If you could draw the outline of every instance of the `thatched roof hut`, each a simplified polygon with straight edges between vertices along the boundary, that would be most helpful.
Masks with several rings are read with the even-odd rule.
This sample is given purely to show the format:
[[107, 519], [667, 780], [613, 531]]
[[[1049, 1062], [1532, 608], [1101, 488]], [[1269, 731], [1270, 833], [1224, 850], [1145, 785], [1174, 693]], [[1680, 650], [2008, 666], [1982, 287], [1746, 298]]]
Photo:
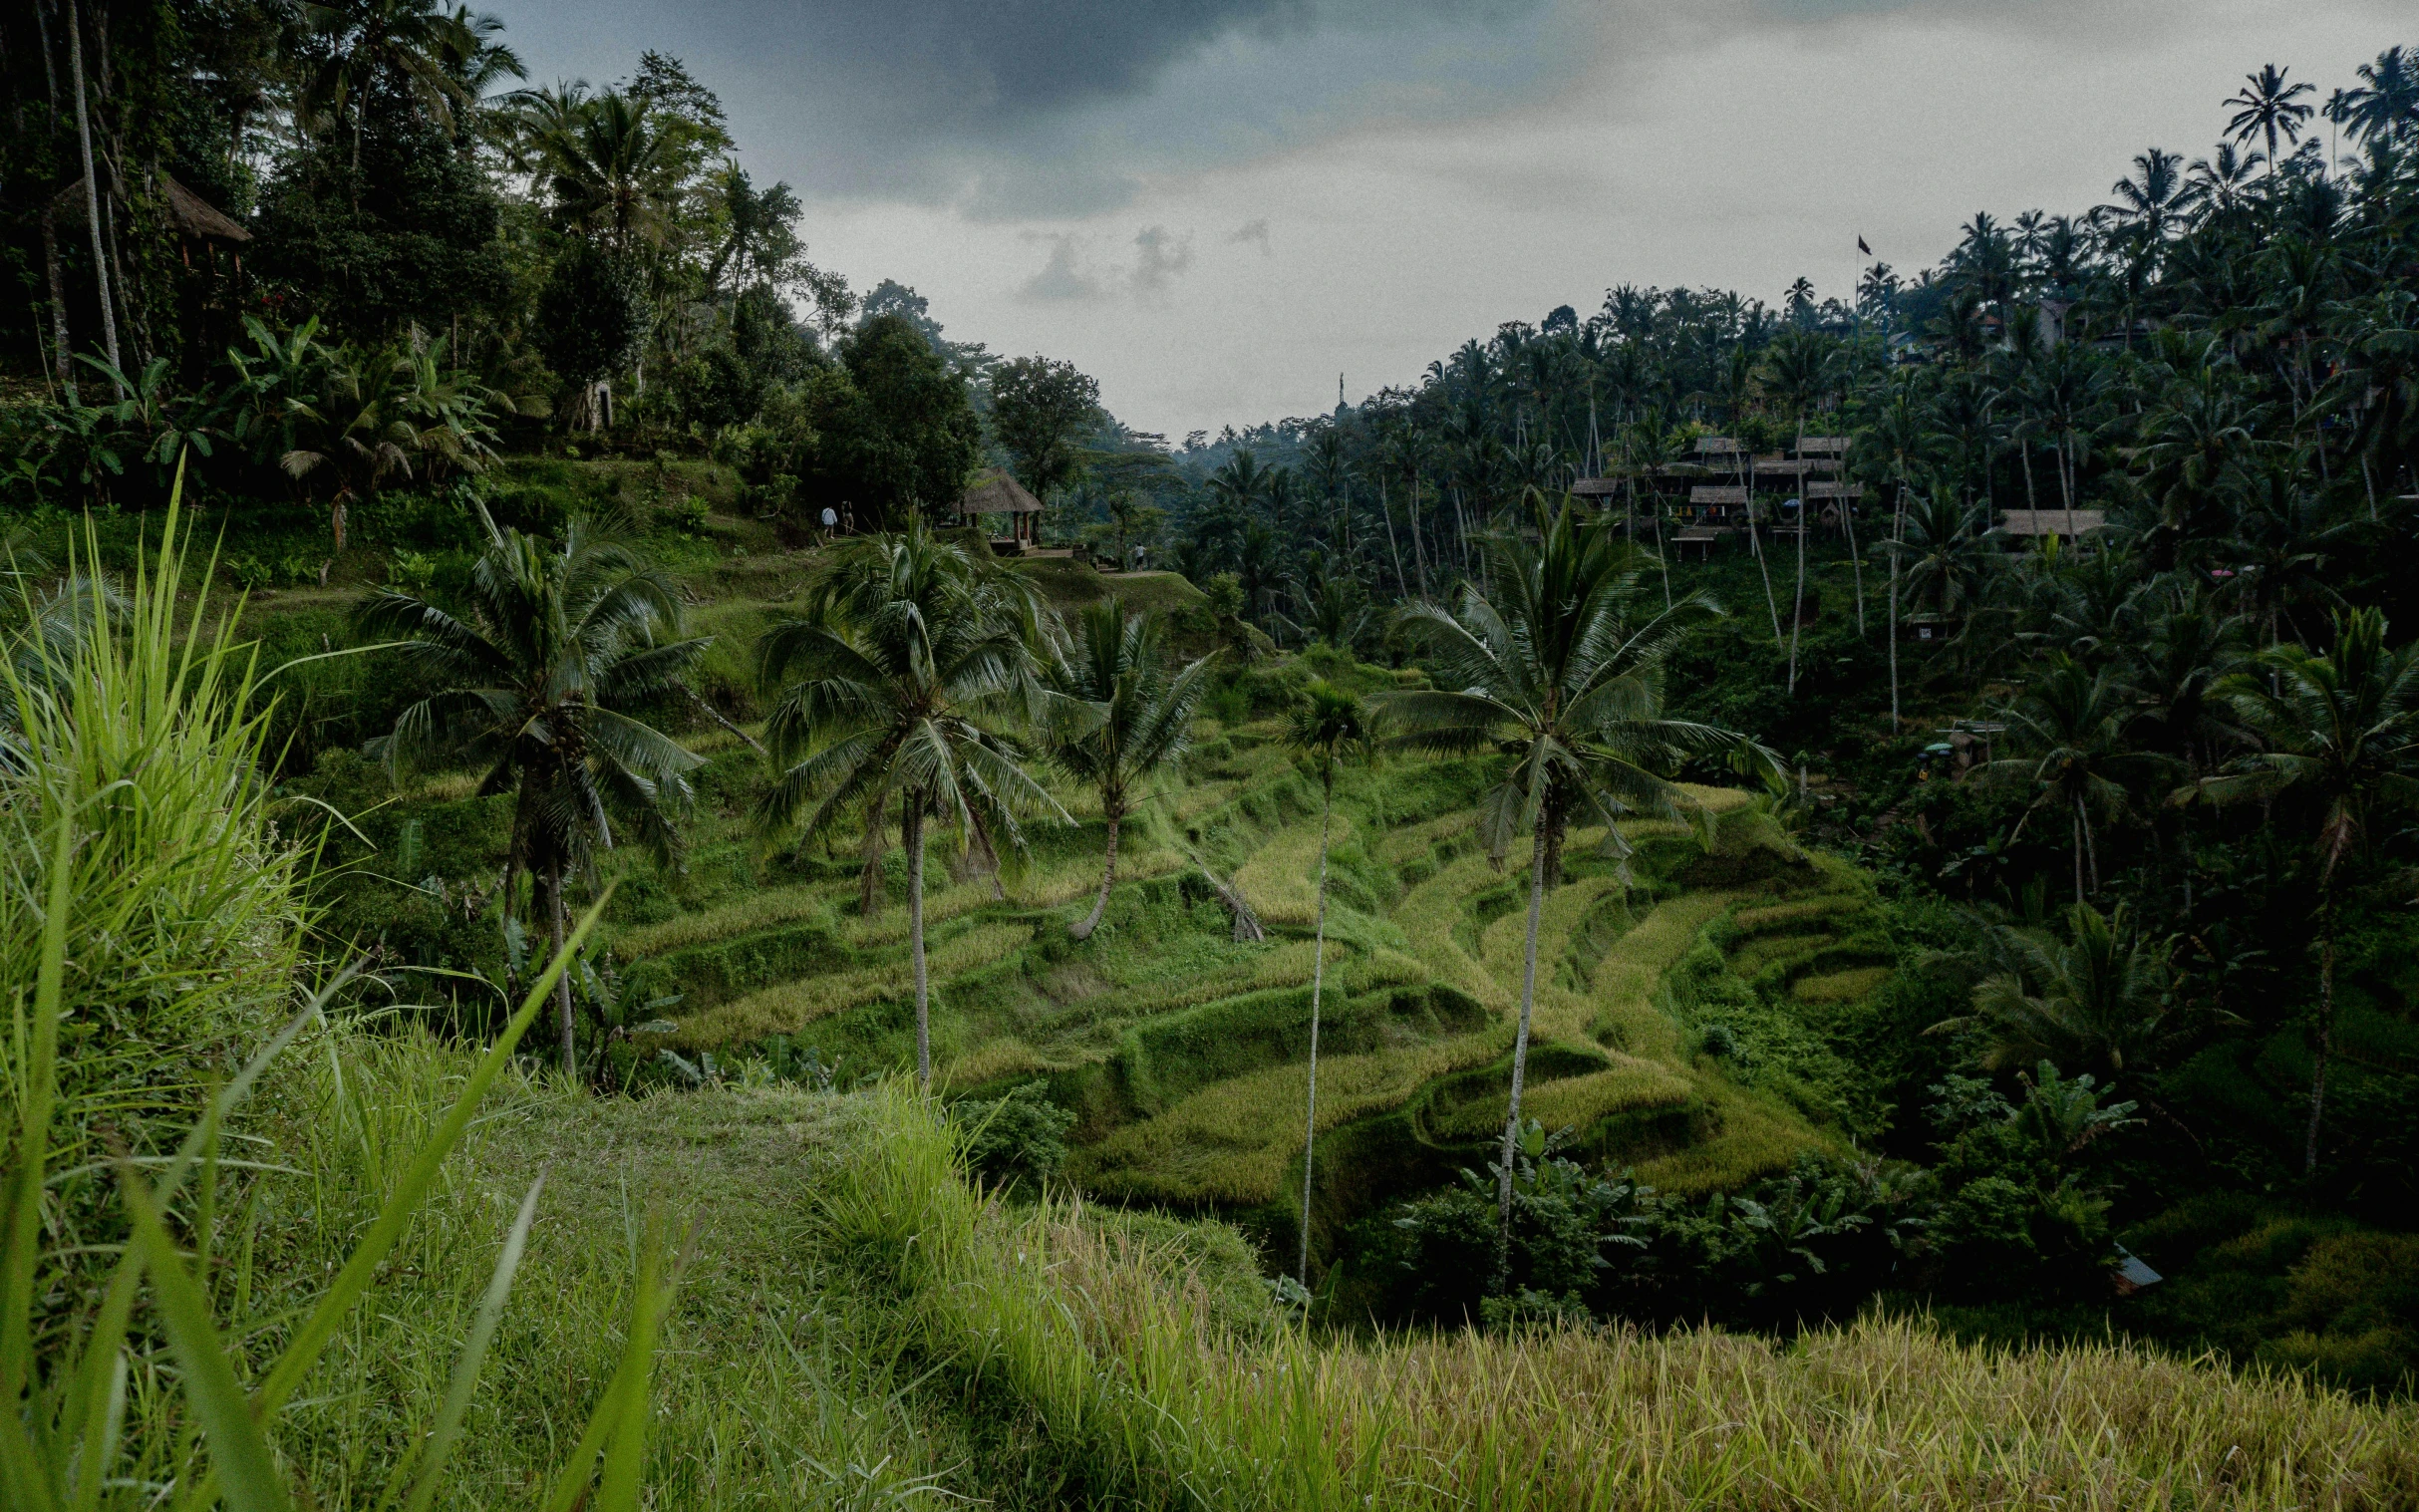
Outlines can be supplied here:
[[168, 222], [180, 235], [196, 240], [238, 244], [252, 240], [252, 233], [163, 171], [158, 171], [155, 176]]
[[[977, 523], [975, 516], [1006, 515], [1007, 529], [1000, 539], [1017, 542], [1019, 547], [1035, 542], [1038, 517], [1044, 506], [1041, 500], [1020, 484], [1004, 469], [992, 468], [980, 475], [961, 497], [957, 511], [972, 523]], [[996, 526], [984, 524], [987, 533], [996, 531]]]

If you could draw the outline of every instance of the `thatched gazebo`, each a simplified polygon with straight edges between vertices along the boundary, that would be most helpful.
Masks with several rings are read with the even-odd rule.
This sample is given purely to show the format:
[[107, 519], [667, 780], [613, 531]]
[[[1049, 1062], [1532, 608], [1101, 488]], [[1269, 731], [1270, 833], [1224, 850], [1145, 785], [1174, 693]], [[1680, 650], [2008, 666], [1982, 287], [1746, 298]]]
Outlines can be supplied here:
[[[1015, 480], [1005, 469], [992, 468], [979, 475], [960, 500], [957, 511], [971, 524], [981, 525], [997, 549], [1011, 555], [1037, 543], [1038, 517], [1044, 506], [1039, 499]], [[1008, 528], [1004, 535], [980, 516], [1005, 515]]]

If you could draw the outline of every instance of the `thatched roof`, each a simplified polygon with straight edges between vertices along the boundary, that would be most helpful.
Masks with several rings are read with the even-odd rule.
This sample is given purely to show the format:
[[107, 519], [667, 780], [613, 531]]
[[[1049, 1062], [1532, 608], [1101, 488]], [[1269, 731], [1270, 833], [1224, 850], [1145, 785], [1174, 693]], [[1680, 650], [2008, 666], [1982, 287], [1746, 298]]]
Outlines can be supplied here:
[[1689, 501], [1694, 504], [1744, 504], [1749, 502], [1749, 489], [1743, 486], [1731, 485], [1695, 485], [1690, 490]]
[[162, 198], [167, 219], [179, 234], [195, 239], [238, 243], [252, 240], [252, 233], [211, 205], [162, 170], [155, 175]]
[[1004, 470], [991, 469], [978, 478], [962, 497], [958, 509], [963, 514], [1016, 513], [1040, 512], [1045, 505]]
[[2008, 536], [2079, 535], [2103, 527], [2106, 523], [2106, 511], [2099, 509], [2040, 509], [2034, 510], [2011, 509], [2003, 511], [2002, 532]]
[[1569, 491], [1574, 495], [1584, 497], [1600, 497], [1617, 493], [1620, 488], [1620, 479], [1602, 477], [1576, 478]]

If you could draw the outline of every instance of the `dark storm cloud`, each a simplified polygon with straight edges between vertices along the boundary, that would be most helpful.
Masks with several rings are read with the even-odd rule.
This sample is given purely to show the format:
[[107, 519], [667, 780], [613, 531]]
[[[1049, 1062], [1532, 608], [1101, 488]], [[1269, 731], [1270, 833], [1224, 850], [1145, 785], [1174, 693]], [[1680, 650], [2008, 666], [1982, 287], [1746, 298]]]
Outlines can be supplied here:
[[1222, 162], [1297, 144], [1384, 114], [1470, 114], [1522, 97], [1572, 59], [1543, 41], [1589, 0], [705, 0], [675, 9], [640, 0], [497, 0], [515, 34], [543, 74], [584, 72], [600, 82], [625, 74], [641, 47], [675, 52], [724, 96], [748, 151], [810, 193], [955, 203], [979, 215], [1076, 214], [1111, 206], [1130, 193], [1138, 174]]

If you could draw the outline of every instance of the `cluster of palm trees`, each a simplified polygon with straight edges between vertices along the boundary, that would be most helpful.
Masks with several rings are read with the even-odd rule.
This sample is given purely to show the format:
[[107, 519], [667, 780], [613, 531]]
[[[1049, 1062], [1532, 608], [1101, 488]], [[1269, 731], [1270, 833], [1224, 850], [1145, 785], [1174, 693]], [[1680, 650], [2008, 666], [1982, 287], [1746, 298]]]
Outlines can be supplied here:
[[[756, 647], [757, 672], [772, 697], [763, 743], [773, 770], [756, 812], [767, 841], [804, 845], [847, 831], [858, 841], [867, 910], [878, 906], [893, 826], [905, 853], [919, 1084], [931, 1085], [930, 990], [922, 929], [928, 835], [995, 872], [1023, 855], [1029, 823], [1070, 821], [1037, 768], [1041, 761], [1097, 792], [1107, 832], [1098, 893], [1069, 934], [1087, 940], [1099, 926], [1115, 880], [1119, 829], [1160, 769], [1182, 756], [1211, 670], [1205, 660], [1172, 666], [1158, 620], [1107, 597], [1061, 625], [1026, 578], [914, 521], [904, 532], [853, 537], [817, 559], [798, 610], [767, 629]], [[1504, 1171], [1512, 1170], [1535, 991], [1540, 913], [1573, 825], [1602, 824], [1607, 850], [1624, 855], [1623, 818], [1702, 818], [1700, 806], [1673, 778], [1684, 764], [1712, 760], [1774, 778], [1778, 760], [1749, 738], [1664, 713], [1664, 668], [1686, 627], [1718, 612], [1698, 595], [1657, 609], [1641, 589], [1642, 557], [1609, 522], [1568, 508], [1535, 518], [1536, 539], [1493, 542], [1484, 577], [1464, 584], [1451, 605], [1417, 601], [1400, 612], [1449, 691], [1389, 693], [1372, 706], [1323, 681], [1310, 684], [1288, 716], [1288, 741], [1316, 775], [1321, 795], [1304, 1187], [1303, 1265], [1307, 1273], [1331, 841], [1339, 761], [1385, 747], [1457, 756], [1500, 752], [1504, 769], [1480, 799], [1480, 839], [1499, 860], [1522, 832], [1532, 836], [1526, 965], [1512, 1057]], [[393, 761], [441, 756], [481, 766], [481, 793], [514, 793], [504, 908], [517, 907], [517, 875], [529, 873], [547, 928], [559, 941], [567, 916], [564, 885], [605, 850], [634, 841], [668, 853], [700, 759], [648, 722], [648, 712], [679, 696], [706, 642], [680, 634], [677, 596], [609, 521], [578, 520], [553, 542], [492, 524], [462, 614], [392, 587], [370, 596], [359, 613], [364, 631], [393, 638], [439, 691], [407, 709], [377, 751]], [[567, 984], [557, 993], [564, 1069], [575, 1068], [575, 1028]]]
[[[2116, 508], [2174, 528], [2206, 495], [2228, 449], [2298, 447], [2323, 478], [2356, 477], [2367, 501], [2419, 488], [2419, 319], [2401, 231], [2419, 200], [2419, 54], [2386, 51], [2319, 108], [2284, 68], [2261, 69], [2227, 105], [2227, 140], [2203, 159], [2149, 149], [2101, 205], [2072, 215], [1977, 213], [1947, 260], [1910, 283], [1876, 263], [1851, 301], [1818, 302], [1801, 286], [1775, 307], [1732, 293], [1615, 287], [1586, 319], [1565, 307], [1535, 326], [1516, 321], [1432, 364], [1424, 382], [1330, 416], [1260, 428], [1197, 452], [1201, 489], [1176, 511], [1199, 566], [1236, 571], [1253, 612], [1278, 610], [1309, 555], [1377, 598], [1439, 593], [1473, 569], [1485, 536], [1515, 524], [1529, 489], [1556, 493], [1579, 477], [1650, 477], [1711, 431], [1779, 451], [1811, 416], [1863, 432], [1854, 470], [1880, 489], [1893, 522], [1931, 485], [1945, 486], [1989, 529], [1999, 508]], [[2322, 113], [2345, 153], [2333, 158], [2311, 126]]]

